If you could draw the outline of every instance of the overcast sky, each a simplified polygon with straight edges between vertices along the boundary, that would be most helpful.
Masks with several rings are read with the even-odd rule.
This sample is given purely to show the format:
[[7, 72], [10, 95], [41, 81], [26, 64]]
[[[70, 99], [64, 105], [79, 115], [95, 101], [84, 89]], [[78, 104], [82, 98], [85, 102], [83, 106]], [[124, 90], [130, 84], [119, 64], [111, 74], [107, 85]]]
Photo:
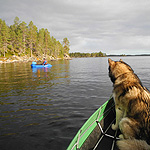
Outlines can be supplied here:
[[108, 54], [150, 54], [150, 0], [0, 0], [0, 19], [5, 20], [8, 25], [13, 25], [15, 16], [19, 17], [20, 21], [25, 21], [28, 25], [31, 20], [38, 28], [47, 28], [52, 36], [53, 36], [62, 43], [63, 38], [66, 37], [70, 40], [70, 52], [97, 52], [101, 51]]

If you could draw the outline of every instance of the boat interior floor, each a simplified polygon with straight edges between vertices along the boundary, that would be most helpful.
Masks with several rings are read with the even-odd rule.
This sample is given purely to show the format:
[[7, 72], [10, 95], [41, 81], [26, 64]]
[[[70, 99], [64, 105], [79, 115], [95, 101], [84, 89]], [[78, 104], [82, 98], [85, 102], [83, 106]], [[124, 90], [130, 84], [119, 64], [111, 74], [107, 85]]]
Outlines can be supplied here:
[[[111, 100], [108, 104], [104, 113], [106, 114], [102, 121], [101, 122], [97, 122], [98, 126], [100, 130], [101, 134], [98, 141], [97, 142], [94, 148], [92, 149], [95, 150], [119, 150], [116, 144], [116, 141], [120, 139], [117, 137], [121, 134], [120, 130], [112, 130], [111, 126], [115, 123], [115, 119], [116, 117], [115, 113], [115, 109], [113, 106], [111, 110], [108, 109], [110, 109], [110, 105], [112, 106]], [[109, 113], [106, 112], [110, 111], [109, 112]]]
[[114, 131], [113, 129], [112, 131], [111, 125], [113, 124], [110, 124], [103, 134], [101, 136], [93, 150], [119, 150], [116, 144], [116, 141], [120, 139], [117, 137], [121, 134], [120, 130]]

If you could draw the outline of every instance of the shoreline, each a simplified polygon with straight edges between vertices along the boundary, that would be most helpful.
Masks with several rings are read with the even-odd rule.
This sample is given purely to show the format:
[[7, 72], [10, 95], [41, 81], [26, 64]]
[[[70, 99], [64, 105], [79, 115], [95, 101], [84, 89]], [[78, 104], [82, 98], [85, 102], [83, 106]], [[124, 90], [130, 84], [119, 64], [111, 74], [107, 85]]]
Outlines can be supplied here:
[[[43, 59], [44, 58], [40, 58], [33, 56], [34, 57], [29, 57], [25, 56], [21, 57], [14, 55], [13, 56], [8, 58], [4, 57], [1, 57], [0, 60], [0, 64], [4, 63], [8, 63], [23, 62], [30, 62], [35, 61], [36, 62], [41, 61], [42, 63]], [[56, 58], [52, 56], [48, 56], [46, 59], [49, 61], [57, 61], [62, 59], [65, 60], [71, 60], [72, 59], [68, 54], [64, 54], [64, 57], [62, 58]]]
[[[36, 62], [41, 61], [41, 62], [44, 60], [37, 57], [29, 57], [23, 56], [24, 57], [14, 56], [10, 58], [5, 58], [1, 57], [0, 60], [0, 64], [7, 63], [23, 62], [30, 62], [34, 61]], [[67, 56], [64, 56], [64, 58], [55, 58], [51, 56], [50, 56], [46, 59], [49, 61], [67, 60], [73, 60], [71, 59], [74, 58], [99, 58], [97, 57], [74, 57], [71, 58], [68, 54]], [[104, 57], [131, 57], [144, 56], [142, 57], [146, 56], [150, 56], [149, 54], [147, 55], [127, 55], [123, 56], [119, 55], [108, 55]]]
[[[35, 59], [23, 60], [19, 60], [15, 59], [11, 60], [13, 59], [8, 59], [6, 60], [0, 60], [0, 64], [7, 63], [17, 63], [15, 62], [19, 63], [20, 62], [25, 62], [23, 63], [28, 62], [33, 62], [31, 61], [40, 62], [44, 61], [42, 60], [38, 59], [40, 60]], [[56, 58], [58, 59], [51, 59], [53, 60], [48, 59], [48, 61], [56, 61], [61, 60], [61, 58]], [[72, 60], [70, 59], [62, 59], [64, 60]]]

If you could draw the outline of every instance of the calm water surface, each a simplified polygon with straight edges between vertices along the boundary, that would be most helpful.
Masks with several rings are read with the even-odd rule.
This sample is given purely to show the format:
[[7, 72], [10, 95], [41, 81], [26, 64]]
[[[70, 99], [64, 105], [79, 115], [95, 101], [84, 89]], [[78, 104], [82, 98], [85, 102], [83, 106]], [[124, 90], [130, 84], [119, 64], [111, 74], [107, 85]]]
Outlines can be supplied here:
[[[107, 62], [108, 58], [77, 58], [69, 61], [60, 61], [50, 62], [53, 66], [49, 69], [44, 69], [32, 70], [30, 67], [30, 63], [22, 63], [0, 64], [0, 149], [3, 150], [54, 150], [65, 150], [76, 133], [83, 124], [94, 111], [110, 97], [112, 89], [112, 84], [108, 77], [108, 64]], [[149, 80], [150, 72], [150, 57], [123, 57], [122, 59], [131, 65], [142, 81], [143, 85], [150, 89], [150, 78]], [[112, 60], [119, 60], [120, 58], [113, 57]]]

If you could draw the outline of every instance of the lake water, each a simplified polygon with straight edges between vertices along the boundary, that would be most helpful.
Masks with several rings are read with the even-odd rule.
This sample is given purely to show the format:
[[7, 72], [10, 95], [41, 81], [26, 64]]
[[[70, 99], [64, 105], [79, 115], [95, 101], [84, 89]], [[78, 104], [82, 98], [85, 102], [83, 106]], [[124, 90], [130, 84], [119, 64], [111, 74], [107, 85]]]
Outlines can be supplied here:
[[[110, 97], [112, 90], [112, 84], [109, 79], [108, 74], [108, 58], [76, 58], [72, 60], [56, 61], [50, 62], [53, 66], [49, 69], [44, 69], [32, 70], [29, 63], [20, 63], [0, 64], [0, 150], [5, 150], [65, 150], [76, 133], [86, 120]], [[147, 56], [143, 57], [123, 57], [121, 58], [131, 66], [142, 81], [143, 85], [150, 89], [150, 57]], [[112, 57], [113, 60], [119, 60], [121, 57]]]

